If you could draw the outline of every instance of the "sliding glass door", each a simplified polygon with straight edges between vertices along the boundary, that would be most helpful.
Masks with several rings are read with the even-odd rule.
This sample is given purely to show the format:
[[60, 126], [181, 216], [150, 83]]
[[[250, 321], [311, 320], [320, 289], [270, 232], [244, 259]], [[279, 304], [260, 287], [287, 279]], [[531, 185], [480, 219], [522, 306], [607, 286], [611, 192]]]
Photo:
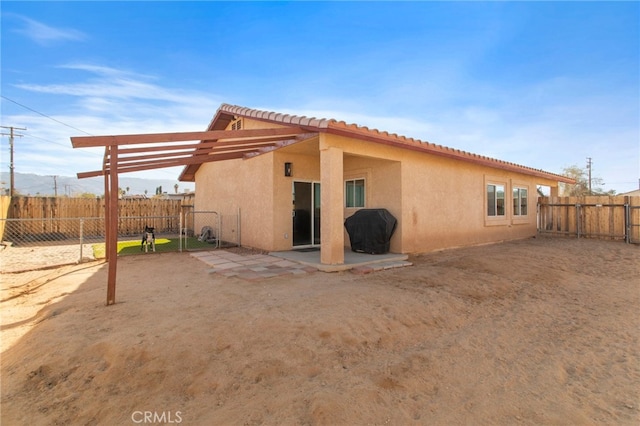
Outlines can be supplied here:
[[320, 183], [316, 182], [300, 182], [293, 182], [293, 247], [320, 245]]

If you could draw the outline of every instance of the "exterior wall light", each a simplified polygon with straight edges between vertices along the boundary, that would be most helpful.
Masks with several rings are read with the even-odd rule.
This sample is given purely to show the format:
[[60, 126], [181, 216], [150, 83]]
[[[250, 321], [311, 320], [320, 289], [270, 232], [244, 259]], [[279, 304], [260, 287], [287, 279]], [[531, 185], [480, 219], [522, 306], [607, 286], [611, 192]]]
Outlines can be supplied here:
[[285, 162], [284, 165], [284, 175], [287, 177], [291, 177], [292, 175], [292, 163], [290, 162]]

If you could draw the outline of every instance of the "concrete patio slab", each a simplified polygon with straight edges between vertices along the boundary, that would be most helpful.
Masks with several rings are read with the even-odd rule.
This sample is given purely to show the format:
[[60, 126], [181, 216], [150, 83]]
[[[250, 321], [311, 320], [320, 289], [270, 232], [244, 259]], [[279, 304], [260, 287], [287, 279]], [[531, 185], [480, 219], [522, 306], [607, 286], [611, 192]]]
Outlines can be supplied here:
[[265, 255], [240, 255], [222, 250], [217, 250], [204, 253], [198, 252], [190, 254], [213, 268], [209, 270], [209, 273], [216, 274], [226, 277], [235, 277], [246, 280], [253, 281], [287, 275], [301, 275], [317, 272], [317, 269], [303, 264], [273, 256]]
[[209, 272], [227, 277], [236, 277], [251, 281], [287, 275], [302, 275], [318, 271], [331, 272], [351, 270], [357, 274], [365, 274], [386, 269], [408, 266], [413, 265], [407, 260], [408, 255], [396, 254], [372, 255], [345, 251], [345, 263], [340, 265], [325, 265], [320, 263], [320, 250], [274, 252], [267, 255], [241, 255], [222, 250], [217, 250], [204, 253], [200, 252], [192, 253], [192, 256], [212, 267]]

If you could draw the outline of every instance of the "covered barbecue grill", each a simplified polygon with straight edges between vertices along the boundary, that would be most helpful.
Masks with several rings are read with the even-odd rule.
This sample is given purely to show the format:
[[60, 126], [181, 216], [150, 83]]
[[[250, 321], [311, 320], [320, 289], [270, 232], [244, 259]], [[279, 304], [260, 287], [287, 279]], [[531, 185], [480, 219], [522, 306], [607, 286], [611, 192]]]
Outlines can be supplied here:
[[384, 254], [389, 252], [390, 246], [390, 240], [395, 230], [397, 223], [396, 218], [385, 209], [361, 209], [345, 220], [345, 227], [350, 237], [351, 247], [352, 251], [371, 254]]

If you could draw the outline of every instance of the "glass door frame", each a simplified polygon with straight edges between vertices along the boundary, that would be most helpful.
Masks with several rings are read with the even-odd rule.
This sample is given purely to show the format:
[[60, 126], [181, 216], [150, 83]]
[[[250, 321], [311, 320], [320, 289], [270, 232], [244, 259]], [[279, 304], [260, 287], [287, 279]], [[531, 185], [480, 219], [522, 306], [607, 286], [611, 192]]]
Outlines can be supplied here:
[[[291, 214], [292, 220], [292, 247], [295, 249], [300, 249], [318, 247], [320, 246], [320, 236], [321, 232], [320, 227], [320, 181], [297, 179], [292, 182], [292, 210]], [[309, 184], [311, 193], [310, 196], [311, 200], [310, 223], [310, 243], [295, 245], [295, 228], [294, 224], [295, 218], [295, 187], [296, 183]]]

